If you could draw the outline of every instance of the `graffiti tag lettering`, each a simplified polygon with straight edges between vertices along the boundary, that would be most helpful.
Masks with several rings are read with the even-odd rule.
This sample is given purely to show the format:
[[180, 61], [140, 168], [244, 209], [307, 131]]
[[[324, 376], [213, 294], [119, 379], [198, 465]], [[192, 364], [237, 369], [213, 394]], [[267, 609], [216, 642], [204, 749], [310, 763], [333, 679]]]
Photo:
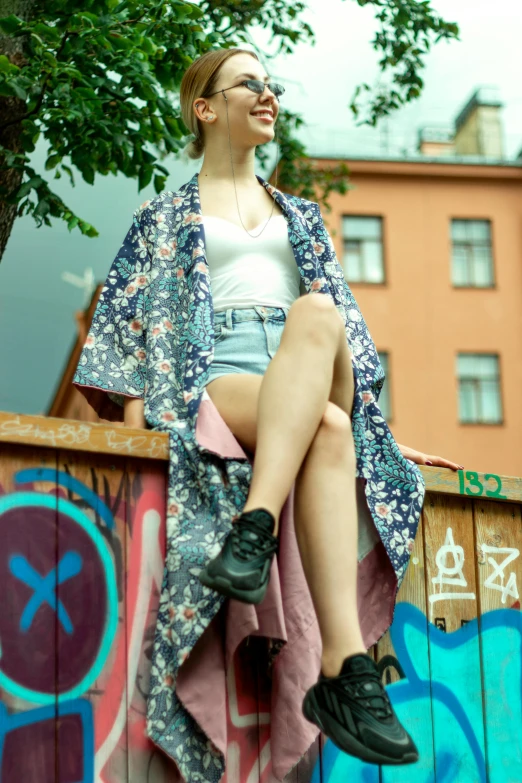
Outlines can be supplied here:
[[[518, 600], [519, 596], [516, 581], [516, 574], [512, 571], [509, 576], [506, 584], [504, 584], [505, 574], [506, 567], [518, 557], [520, 553], [518, 549], [507, 547], [495, 547], [482, 544], [481, 548], [485, 555], [502, 554], [508, 555], [501, 562], [497, 562], [493, 557], [487, 557], [487, 561], [493, 570], [484, 583], [484, 587], [496, 590], [502, 593], [501, 598], [502, 603], [505, 603], [508, 595]], [[498, 577], [499, 581], [495, 581]]]
[[[430, 606], [432, 610], [434, 602], [448, 599], [452, 600], [463, 599], [467, 599], [471, 600], [475, 599], [475, 594], [471, 592], [453, 591], [443, 591], [442, 586], [444, 585], [462, 587], [467, 587], [467, 582], [463, 573], [464, 555], [464, 551], [462, 547], [455, 544], [452, 531], [452, 528], [448, 527], [446, 534], [445, 543], [438, 549], [435, 560], [438, 570], [437, 576], [432, 577], [432, 583], [439, 586], [439, 592], [429, 595]], [[448, 555], [454, 559], [452, 564], [447, 562]]]

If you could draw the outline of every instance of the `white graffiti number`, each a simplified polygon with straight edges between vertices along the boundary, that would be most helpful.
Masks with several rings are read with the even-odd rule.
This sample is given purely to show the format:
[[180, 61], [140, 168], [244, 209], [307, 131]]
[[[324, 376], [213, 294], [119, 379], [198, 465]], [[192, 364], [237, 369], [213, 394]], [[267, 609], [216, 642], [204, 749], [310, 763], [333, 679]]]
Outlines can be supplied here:
[[[475, 599], [475, 594], [471, 592], [453, 591], [443, 591], [443, 585], [462, 587], [467, 587], [467, 582], [463, 574], [464, 555], [464, 551], [462, 547], [455, 544], [453, 536], [452, 529], [448, 528], [446, 534], [445, 543], [438, 549], [435, 560], [438, 570], [437, 576], [432, 577], [432, 583], [439, 586], [439, 591], [429, 596], [430, 606], [432, 607], [435, 602], [443, 600]], [[452, 560], [448, 563], [449, 555]]]
[[[501, 592], [501, 599], [502, 603], [506, 603], [507, 595], [517, 600], [519, 596], [516, 581], [516, 574], [511, 571], [505, 585], [505, 570], [509, 564], [517, 558], [520, 554], [519, 550], [515, 548], [489, 546], [482, 543], [481, 548], [487, 558], [487, 562], [493, 568], [492, 572], [487, 578], [484, 583], [484, 587]], [[493, 557], [487, 555], [494, 555], [507, 555], [501, 562], [497, 562]], [[499, 581], [495, 581], [498, 577]]]

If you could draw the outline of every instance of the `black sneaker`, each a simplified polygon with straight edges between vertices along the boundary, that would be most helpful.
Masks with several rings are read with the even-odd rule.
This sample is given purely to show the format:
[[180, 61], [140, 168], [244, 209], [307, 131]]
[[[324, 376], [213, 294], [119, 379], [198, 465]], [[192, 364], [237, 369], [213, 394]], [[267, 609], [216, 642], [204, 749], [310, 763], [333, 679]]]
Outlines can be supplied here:
[[278, 546], [278, 539], [273, 534], [275, 520], [272, 514], [264, 509], [257, 509], [241, 514], [227, 536], [221, 552], [204, 567], [199, 575], [200, 582], [224, 595], [246, 603], [257, 604], [263, 600], [268, 585], [272, 560]]
[[373, 764], [401, 765], [416, 762], [419, 758], [418, 751], [412, 739], [399, 722], [384, 688], [375, 662], [367, 654], [356, 654], [345, 659], [340, 674], [333, 677], [326, 677], [321, 673], [318, 682], [307, 691], [303, 703], [303, 713], [308, 720], [318, 726], [341, 750], [362, 760]]

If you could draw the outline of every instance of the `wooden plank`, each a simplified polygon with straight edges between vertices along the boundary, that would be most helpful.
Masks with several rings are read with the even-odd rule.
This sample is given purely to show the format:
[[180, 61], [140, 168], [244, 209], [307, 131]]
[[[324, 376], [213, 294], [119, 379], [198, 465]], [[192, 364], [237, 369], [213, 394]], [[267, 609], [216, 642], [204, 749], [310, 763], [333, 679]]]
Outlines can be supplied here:
[[441, 494], [458, 495], [471, 499], [482, 497], [493, 500], [498, 503], [513, 502], [522, 503], [522, 478], [489, 473], [484, 473], [468, 470], [458, 471], [442, 468], [419, 465], [427, 490]]
[[425, 551], [428, 599], [430, 625], [428, 631], [434, 741], [436, 760], [436, 780], [450, 780], [450, 770], [454, 770], [460, 783], [480, 783], [485, 780], [485, 753], [484, 720], [482, 700], [480, 652], [477, 630], [477, 589], [474, 564], [474, 540], [472, 518], [472, 504], [467, 500], [430, 494], [424, 504], [424, 519]]
[[55, 448], [72, 449], [77, 452], [91, 452], [97, 454], [127, 455], [152, 460], [168, 460], [169, 439], [167, 433], [116, 426], [112, 423], [89, 423], [42, 416], [29, 416], [6, 412], [0, 412], [0, 443], [15, 443]]
[[320, 747], [323, 740], [322, 736], [320, 735], [293, 769], [284, 779], [285, 783], [311, 783], [314, 774], [314, 770], [317, 770], [314, 780], [318, 783], [323, 783], [322, 779], [320, 761]]
[[[397, 596], [396, 604], [405, 603], [416, 607], [425, 613], [426, 609], [423, 521], [421, 517], [408, 568]], [[375, 646], [376, 652], [376, 660], [382, 670], [384, 683], [388, 685], [401, 680], [401, 670], [400, 659], [393, 646], [390, 631], [387, 631]], [[396, 662], [392, 660], [386, 665], [386, 656], [391, 656]], [[426, 643], [426, 657], [428, 651]]]
[[[82, 706], [91, 723], [90, 746], [84, 745], [83, 756], [93, 767], [95, 781], [99, 776], [120, 783], [128, 783], [128, 771], [126, 671], [127, 645], [125, 578], [127, 476], [124, 460], [102, 455], [61, 451], [58, 456], [59, 514], [58, 561], [69, 574], [58, 587], [58, 597], [68, 609], [71, 627], [58, 630], [58, 692], [65, 702], [73, 696]], [[63, 752], [78, 759], [81, 755], [77, 747], [74, 752], [64, 744]], [[87, 739], [88, 731], [84, 722], [83, 735]], [[78, 780], [84, 779], [73, 775], [65, 779]]]
[[480, 610], [481, 615], [494, 610], [514, 607], [520, 609], [520, 591], [522, 583], [522, 560], [520, 553], [522, 542], [521, 526], [522, 506], [515, 504], [499, 504], [493, 501], [477, 500], [474, 504], [474, 511]]
[[266, 783], [271, 780], [272, 774], [270, 748], [270, 688], [264, 680], [262, 661], [266, 670], [266, 639], [262, 637], [249, 636], [236, 649], [226, 675], [227, 689], [227, 747], [226, 772], [223, 778], [223, 783], [241, 783], [248, 780]]
[[[421, 516], [408, 568], [398, 594], [394, 621], [391, 628], [377, 644], [377, 661], [390, 697], [400, 719], [413, 738], [419, 750], [420, 759], [415, 765], [415, 775], [426, 780], [434, 779], [435, 767], [429, 676], [428, 622], [426, 615], [425, 561], [424, 552], [424, 515]], [[401, 779], [397, 772], [381, 767], [381, 782]], [[400, 773], [405, 779], [404, 770]]]
[[126, 467], [125, 502], [127, 524], [125, 569], [127, 633], [127, 699], [128, 773], [129, 783], [157, 783], [181, 781], [176, 763], [163, 754], [146, 735], [146, 702], [149, 691], [150, 667], [164, 566], [166, 541], [166, 517], [167, 477], [163, 464], [150, 461], [145, 462], [127, 459]]
[[56, 737], [62, 732], [57, 720], [56, 685], [56, 638], [57, 618], [52, 599], [56, 584], [56, 454], [49, 450], [44, 453], [35, 449], [15, 445], [2, 449], [0, 456], [0, 588], [2, 596], [2, 611], [0, 615], [0, 636], [2, 651], [0, 666], [0, 748], [0, 778], [3, 783], [55, 783], [64, 762], [57, 753]]
[[[169, 441], [168, 433], [116, 426], [112, 423], [91, 423], [41, 416], [30, 416], [0, 411], [0, 443], [15, 443], [109, 454], [117, 454], [154, 460], [168, 461]], [[427, 491], [452, 495], [461, 495], [470, 499], [482, 497], [501, 503], [506, 502], [522, 503], [522, 478], [470, 471], [454, 471], [449, 469], [419, 465]]]
[[522, 559], [520, 555], [522, 540], [522, 510], [520, 505], [510, 505], [481, 500], [474, 503], [477, 561], [477, 575], [480, 612], [480, 640], [481, 644], [488, 782], [497, 783], [520, 779], [522, 767], [522, 685], [520, 672], [522, 656], [522, 620], [519, 594], [522, 581]]

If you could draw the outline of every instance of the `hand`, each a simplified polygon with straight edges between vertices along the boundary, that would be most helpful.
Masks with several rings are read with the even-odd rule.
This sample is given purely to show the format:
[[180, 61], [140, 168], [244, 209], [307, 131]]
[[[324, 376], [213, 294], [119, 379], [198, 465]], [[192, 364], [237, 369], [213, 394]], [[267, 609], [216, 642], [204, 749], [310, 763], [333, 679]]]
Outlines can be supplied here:
[[438, 456], [429, 455], [411, 448], [397, 444], [403, 456], [417, 464], [442, 467], [454, 470], [464, 469], [464, 466]]
[[142, 398], [124, 397], [123, 405], [124, 409], [124, 426], [131, 428], [146, 428], [144, 413], [144, 401]]

